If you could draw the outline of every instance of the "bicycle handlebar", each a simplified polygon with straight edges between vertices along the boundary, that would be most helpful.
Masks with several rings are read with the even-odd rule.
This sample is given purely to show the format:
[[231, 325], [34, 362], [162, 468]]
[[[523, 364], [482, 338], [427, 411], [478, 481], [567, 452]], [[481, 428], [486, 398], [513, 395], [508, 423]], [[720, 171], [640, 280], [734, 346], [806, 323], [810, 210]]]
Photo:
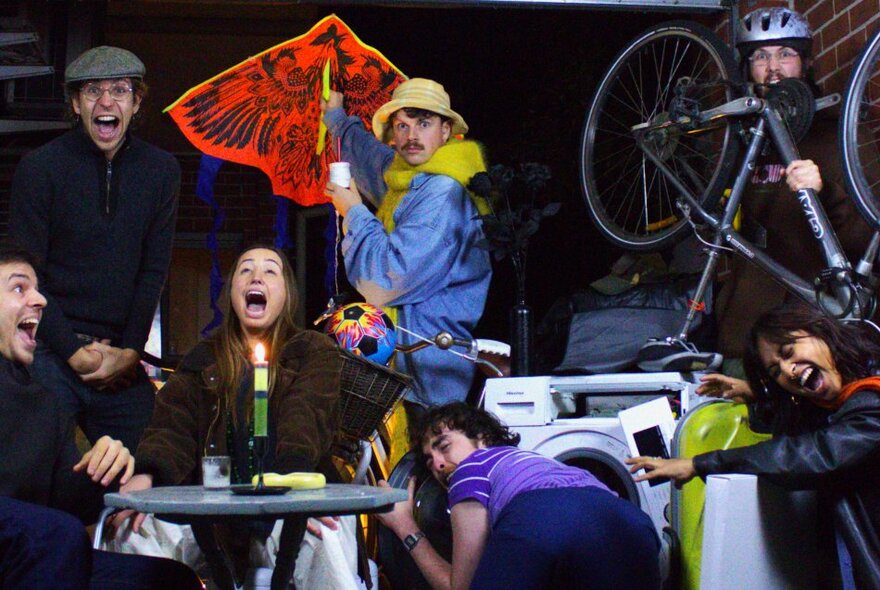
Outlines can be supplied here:
[[410, 345], [403, 345], [399, 344], [395, 346], [395, 351], [405, 354], [409, 354], [433, 345], [442, 350], [448, 350], [454, 346], [461, 347], [467, 349], [467, 353], [463, 357], [479, 366], [485, 367], [498, 377], [503, 377], [504, 373], [499, 367], [490, 361], [479, 356], [480, 352], [476, 340], [466, 340], [453, 337], [449, 332], [440, 332], [432, 339], [424, 339]]

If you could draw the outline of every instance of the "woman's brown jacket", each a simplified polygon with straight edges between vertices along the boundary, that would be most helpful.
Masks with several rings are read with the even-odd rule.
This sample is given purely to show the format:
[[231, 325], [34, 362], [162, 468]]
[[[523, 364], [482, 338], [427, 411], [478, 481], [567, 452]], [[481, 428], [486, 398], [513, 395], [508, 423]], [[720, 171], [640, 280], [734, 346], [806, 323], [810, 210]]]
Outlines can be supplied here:
[[[201, 457], [206, 454], [228, 455], [226, 440], [226, 404], [216, 391], [217, 369], [211, 345], [201, 341], [183, 360], [179, 368], [158, 393], [153, 417], [136, 451], [136, 472], [153, 474], [155, 486], [201, 484]], [[300, 471], [314, 471], [320, 459], [328, 455], [339, 425], [339, 395], [342, 361], [334, 344], [327, 336], [314, 331], [304, 330], [296, 333], [282, 350], [276, 385], [269, 399], [270, 421], [274, 416], [277, 426], [277, 442], [272, 470], [281, 473]]]

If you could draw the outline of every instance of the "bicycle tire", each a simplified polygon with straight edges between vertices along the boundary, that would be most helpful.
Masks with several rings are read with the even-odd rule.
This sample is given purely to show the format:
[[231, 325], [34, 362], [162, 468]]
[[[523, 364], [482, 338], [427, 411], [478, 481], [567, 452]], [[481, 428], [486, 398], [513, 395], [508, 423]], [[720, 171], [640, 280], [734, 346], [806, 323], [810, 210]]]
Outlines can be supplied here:
[[[697, 101], [701, 110], [717, 106], [737, 97], [741, 84], [737, 65], [729, 48], [709, 28], [687, 21], [673, 21], [660, 24], [645, 31], [618, 53], [595, 91], [583, 127], [580, 155], [581, 184], [589, 215], [602, 234], [614, 244], [628, 250], [656, 250], [668, 245], [686, 229], [686, 220], [681, 217], [675, 203], [677, 195], [670, 182], [644, 155], [631, 132], [632, 126], [647, 121], [657, 122], [668, 116], [673, 84], [684, 76], [693, 78], [695, 85], [684, 94]], [[692, 135], [671, 133], [661, 152], [666, 163], [677, 172], [705, 208], [711, 209], [719, 200], [739, 151], [736, 122], [723, 118], [721, 123], [709, 131]], [[644, 76], [646, 70], [658, 75]]]
[[874, 130], [880, 123], [880, 41], [880, 30], [868, 42], [855, 62], [846, 88], [839, 131], [840, 148], [847, 191], [863, 216], [874, 229], [880, 229], [880, 151]]

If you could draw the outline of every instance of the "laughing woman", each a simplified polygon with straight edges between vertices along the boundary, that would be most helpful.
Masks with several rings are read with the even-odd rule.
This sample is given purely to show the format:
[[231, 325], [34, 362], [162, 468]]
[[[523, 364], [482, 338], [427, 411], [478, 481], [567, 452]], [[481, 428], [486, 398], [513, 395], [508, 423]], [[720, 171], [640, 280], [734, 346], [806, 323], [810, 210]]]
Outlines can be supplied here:
[[[158, 394], [153, 418], [141, 441], [136, 454], [136, 474], [121, 491], [135, 491], [155, 486], [201, 484], [201, 458], [206, 455], [229, 455], [232, 459], [232, 483], [252, 481], [254, 458], [250, 450], [253, 430], [253, 350], [260, 341], [268, 348], [269, 370], [268, 438], [265, 472], [313, 472], [327, 461], [337, 427], [341, 361], [333, 342], [323, 334], [297, 328], [293, 323], [298, 298], [292, 270], [284, 253], [273, 248], [253, 247], [240, 254], [226, 282], [224, 320], [218, 331], [187, 354], [178, 369]], [[262, 536], [263, 542], [270, 531], [256, 525], [228, 535], [239, 576], [245, 567], [251, 538]], [[133, 516], [130, 528], [136, 533], [144, 520], [144, 515]]]
[[851, 555], [857, 588], [880, 588], [880, 380], [876, 375], [880, 358], [880, 347], [866, 324], [842, 323], [831, 319], [812, 309], [801, 307], [784, 307], [767, 313], [758, 319], [750, 334], [744, 363], [751, 390], [757, 392], [756, 409], [773, 426], [774, 438], [753, 446], [709, 452], [690, 459], [661, 459], [638, 457], [628, 460], [634, 472], [645, 469], [638, 481], [667, 476], [681, 483], [694, 477], [720, 473], [747, 473], [767, 476], [786, 487], [815, 488], [827, 509], [819, 513], [833, 515], [834, 530]]

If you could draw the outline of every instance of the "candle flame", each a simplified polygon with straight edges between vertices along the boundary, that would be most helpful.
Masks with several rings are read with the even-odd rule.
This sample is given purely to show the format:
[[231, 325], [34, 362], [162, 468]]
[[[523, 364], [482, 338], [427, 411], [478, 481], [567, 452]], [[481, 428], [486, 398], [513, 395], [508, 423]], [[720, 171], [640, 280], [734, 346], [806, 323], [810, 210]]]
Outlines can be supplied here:
[[266, 354], [264, 345], [261, 343], [257, 343], [254, 350], [254, 353], [256, 361], [261, 363], [265, 361]]

